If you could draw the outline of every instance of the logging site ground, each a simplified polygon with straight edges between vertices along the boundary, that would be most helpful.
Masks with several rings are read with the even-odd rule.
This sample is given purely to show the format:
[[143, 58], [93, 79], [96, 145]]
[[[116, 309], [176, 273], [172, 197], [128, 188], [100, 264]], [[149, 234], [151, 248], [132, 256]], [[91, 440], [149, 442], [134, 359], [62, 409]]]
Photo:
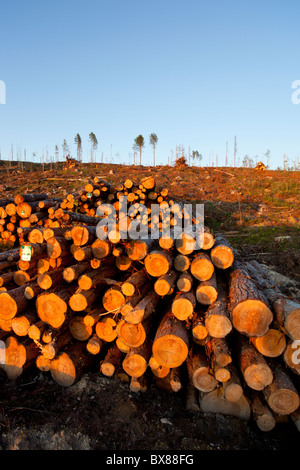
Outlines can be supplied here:
[[[151, 381], [146, 392], [132, 393], [125, 377], [106, 378], [97, 370], [91, 370], [71, 387], [63, 388], [53, 381], [49, 373], [30, 369], [19, 377], [15, 382], [8, 381], [1, 370], [0, 419], [0, 445], [3, 450], [172, 450], [180, 451], [193, 450], [281, 450], [296, 449], [299, 441], [299, 433], [295, 425], [285, 416], [271, 432], [263, 432], [251, 421], [243, 421], [233, 417], [199, 411], [186, 411], [185, 389], [170, 394], [158, 388]], [[170, 197], [191, 203], [204, 203], [205, 224], [214, 232], [222, 231], [244, 260], [256, 259], [269, 269], [275, 281], [287, 296], [299, 300], [300, 284], [300, 201], [299, 194], [300, 172], [286, 171], [258, 171], [247, 168], [212, 168], [164, 166], [152, 167], [98, 164], [87, 164], [65, 171], [61, 168], [51, 169], [45, 164], [43, 171], [39, 165], [24, 167], [22, 172], [19, 167], [10, 168], [1, 161], [0, 172], [0, 198], [7, 198], [19, 194], [46, 192], [50, 196], [62, 196], [83, 188], [90, 178], [97, 176], [111, 183], [123, 182], [127, 178], [137, 182], [148, 175], [155, 176], [157, 187], [168, 188]]]

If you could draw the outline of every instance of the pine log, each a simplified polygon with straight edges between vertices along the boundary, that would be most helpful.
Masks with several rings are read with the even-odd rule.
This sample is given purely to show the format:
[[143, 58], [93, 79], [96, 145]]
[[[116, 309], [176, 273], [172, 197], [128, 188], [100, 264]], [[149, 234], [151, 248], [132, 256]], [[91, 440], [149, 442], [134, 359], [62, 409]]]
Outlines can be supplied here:
[[256, 282], [258, 286], [262, 288], [264, 293], [273, 309], [276, 320], [281, 327], [283, 327], [285, 332], [291, 340], [296, 340], [300, 338], [300, 304], [292, 299], [286, 298], [275, 284], [269, 275], [258, 262], [253, 260], [253, 261], [246, 264], [252, 277]]
[[74, 384], [74, 382], [82, 376], [84, 372], [90, 368], [91, 364], [94, 360], [94, 356], [90, 354], [86, 351], [86, 346], [85, 342], [77, 342], [68, 346], [67, 351], [61, 351], [55, 359], [51, 361], [51, 367], [50, 372], [53, 380], [63, 387], [68, 387]]
[[104, 308], [105, 308], [107, 312], [112, 312], [116, 313], [120, 312], [121, 307], [124, 305], [126, 300], [124, 295], [123, 294], [120, 286], [115, 286], [107, 289], [104, 294], [102, 298], [102, 304]]
[[299, 395], [290, 377], [285, 369], [281, 366], [282, 365], [278, 363], [273, 365], [272, 369], [273, 375], [273, 380], [271, 384], [266, 387], [263, 391], [264, 397], [267, 403], [272, 410], [279, 415], [287, 415], [292, 413], [297, 410], [300, 404]]
[[162, 365], [158, 363], [154, 356], [151, 356], [148, 364], [154, 376], [162, 378], [167, 376], [169, 374], [170, 370], [170, 368]]
[[188, 270], [190, 266], [190, 262], [189, 257], [185, 255], [180, 254], [174, 257], [174, 267], [176, 270], [180, 272], [184, 272]]
[[200, 253], [194, 257], [191, 263], [190, 267], [190, 271], [191, 273], [194, 277], [195, 278], [200, 281], [204, 281], [209, 280], [212, 276], [214, 272], [214, 266], [208, 254], [203, 252], [204, 253]]
[[196, 290], [196, 295], [197, 301], [203, 305], [210, 305], [216, 301], [218, 296], [218, 288], [216, 275], [215, 271], [212, 276], [209, 280], [205, 281], [199, 282], [197, 287]]
[[187, 320], [188, 318], [192, 318], [196, 304], [196, 298], [194, 292], [190, 291], [191, 292], [180, 292], [176, 294], [174, 298], [171, 306], [171, 310], [175, 317], [180, 320]]
[[63, 277], [66, 282], [71, 282], [79, 278], [82, 274], [88, 270], [90, 265], [88, 261], [85, 262], [79, 263], [78, 263], [74, 265], [65, 267], [63, 273]]
[[129, 258], [134, 261], [140, 261], [144, 259], [150, 251], [154, 249], [155, 245], [157, 244], [157, 240], [149, 238], [145, 239], [129, 240], [125, 247], [126, 253]]
[[166, 295], [169, 295], [173, 293], [176, 281], [178, 275], [175, 271], [171, 269], [165, 274], [157, 278], [154, 284], [154, 289], [157, 294], [162, 297]]
[[207, 341], [205, 345], [205, 350], [208, 357], [213, 366], [225, 367], [232, 363], [232, 355], [229, 347], [226, 338], [216, 338], [214, 337]]
[[[151, 284], [147, 278], [147, 281], [137, 290], [136, 290], [134, 294], [128, 297], [126, 297], [126, 301], [124, 305], [121, 308], [120, 312], [124, 318], [125, 317], [132, 311], [145, 297], [150, 290], [151, 292]], [[121, 289], [124, 294], [122, 287], [123, 285], [122, 283]], [[140, 319], [139, 317], [139, 319], [138, 323]]]
[[255, 347], [263, 356], [272, 357], [277, 357], [281, 355], [284, 351], [286, 347], [286, 339], [285, 335], [283, 331], [276, 327], [272, 328], [272, 327], [268, 329], [266, 334], [262, 336], [258, 337], [254, 337], [250, 338], [251, 342]]
[[73, 285], [54, 292], [44, 292], [38, 295], [36, 299], [36, 307], [39, 318], [46, 323], [54, 328], [60, 328], [65, 321], [68, 309], [68, 304], [70, 296], [74, 293], [76, 286]]
[[254, 347], [246, 338], [239, 335], [236, 343], [239, 368], [248, 386], [252, 389], [260, 391], [272, 383], [273, 379], [273, 374], [268, 364], [264, 358]]
[[192, 336], [194, 340], [202, 340], [206, 338], [208, 336], [208, 332], [204, 322], [204, 316], [205, 314], [201, 311], [195, 311], [192, 320]]
[[86, 344], [86, 348], [89, 353], [95, 355], [99, 354], [100, 353], [102, 348], [103, 348], [104, 343], [96, 334], [92, 334], [92, 335], [88, 340]]
[[12, 329], [14, 333], [18, 336], [27, 336], [28, 334], [29, 329], [32, 323], [36, 322], [36, 315], [33, 311], [29, 310], [25, 312], [24, 312], [20, 315], [13, 318], [12, 321]]
[[153, 250], [145, 257], [144, 261], [144, 265], [149, 275], [157, 278], [165, 274], [171, 269], [173, 261], [169, 253], [162, 250]]
[[145, 341], [140, 347], [131, 349], [129, 351], [126, 355], [122, 363], [122, 366], [126, 373], [131, 377], [141, 377], [146, 371], [151, 353], [151, 345], [150, 341]]
[[189, 378], [190, 382], [194, 385], [194, 387], [201, 391], [206, 392], [212, 391], [217, 385], [217, 381], [211, 371], [207, 356], [203, 347], [194, 344], [190, 349], [186, 362], [187, 362], [187, 366]]
[[185, 361], [188, 355], [189, 341], [189, 337], [187, 328], [185, 322], [178, 320], [171, 311], [164, 314], [157, 329], [153, 343], [152, 353], [158, 363], [169, 368], [178, 367]]
[[148, 273], [147, 272], [145, 268], [142, 268], [131, 275], [122, 283], [121, 287], [122, 293], [126, 296], [133, 296], [137, 288], [138, 291], [149, 279]]
[[242, 420], [249, 421], [251, 416], [251, 408], [249, 402], [243, 393], [239, 400], [235, 402], [231, 402], [227, 400], [224, 396], [224, 389], [221, 387], [219, 387], [208, 393], [201, 393], [200, 400], [200, 406], [202, 411], [205, 412], [219, 413], [220, 414], [233, 416], [238, 418]]
[[215, 241], [210, 253], [211, 260], [216, 267], [220, 269], [228, 269], [233, 264], [234, 260], [234, 251], [230, 243], [226, 240], [224, 236], [217, 234], [215, 237]]
[[224, 397], [227, 400], [231, 402], [235, 402], [239, 400], [243, 394], [244, 392], [240, 378], [237, 370], [234, 364], [230, 363], [227, 367], [230, 372], [230, 376], [229, 380], [223, 383]]
[[150, 290], [134, 307], [133, 309], [129, 311], [127, 310], [126, 314], [124, 318], [126, 322], [132, 324], [136, 325], [144, 321], [156, 312], [156, 309], [160, 301], [160, 296], [154, 291]]
[[276, 420], [273, 415], [272, 411], [270, 409], [258, 395], [253, 395], [251, 398], [251, 409], [253, 418], [257, 425], [260, 430], [264, 432], [268, 432], [272, 430], [276, 425]]
[[108, 350], [103, 361], [101, 362], [100, 366], [100, 370], [105, 376], [112, 377], [114, 374], [117, 368], [120, 366], [122, 358], [123, 358], [123, 354], [116, 345], [114, 342], [111, 347]]
[[270, 325], [273, 320], [273, 314], [270, 308], [267, 300], [261, 291], [260, 292], [241, 263], [235, 261], [230, 272], [229, 285], [229, 311], [231, 316], [231, 320], [236, 330], [248, 336], [263, 336], [268, 330]]
[[193, 276], [188, 272], [182, 272], [179, 276], [177, 280], [177, 288], [182, 292], [190, 292], [193, 286]]
[[113, 342], [117, 337], [117, 326], [119, 322], [117, 317], [116, 316], [116, 315], [111, 314], [107, 314], [103, 316], [97, 321], [95, 328], [95, 331], [98, 337], [104, 341], [107, 342]]
[[10, 290], [9, 292], [0, 292], [0, 320], [8, 320], [13, 318], [18, 315], [25, 310], [29, 306], [29, 302], [24, 295], [24, 293], [26, 286], [21, 286]]
[[232, 323], [227, 308], [227, 296], [225, 291], [219, 284], [218, 291], [218, 296], [215, 302], [212, 303], [208, 308], [205, 314], [205, 326], [207, 330], [209, 335], [216, 338], [223, 338], [227, 336], [232, 330]]
[[72, 336], [74, 338], [79, 341], [86, 341], [92, 335], [93, 329], [92, 327], [85, 324], [83, 316], [75, 315], [69, 321], [69, 329]]

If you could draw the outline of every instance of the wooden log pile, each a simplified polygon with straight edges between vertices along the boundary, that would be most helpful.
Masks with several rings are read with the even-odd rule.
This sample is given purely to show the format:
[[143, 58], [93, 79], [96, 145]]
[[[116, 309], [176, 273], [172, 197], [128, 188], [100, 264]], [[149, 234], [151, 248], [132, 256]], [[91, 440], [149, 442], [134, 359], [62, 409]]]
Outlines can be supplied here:
[[[70, 386], [90, 369], [110, 377], [126, 377], [132, 392], [145, 392], [151, 381], [167, 392], [186, 391], [186, 409], [232, 415], [248, 421], [252, 417], [261, 431], [271, 431], [282, 416], [290, 418], [299, 427], [299, 383], [300, 367], [294, 344], [300, 338], [300, 304], [284, 295], [257, 261], [243, 262], [223, 234], [213, 234], [206, 226], [200, 248], [190, 234], [176, 238], [176, 227], [181, 219], [191, 218], [184, 205], [169, 198], [167, 189], [157, 189], [154, 177], [146, 178], [137, 184], [128, 179], [121, 184], [113, 186], [96, 177], [85, 188], [61, 200], [48, 199], [44, 194], [1, 202], [2, 220], [11, 219], [14, 205], [19, 222], [30, 218], [22, 213], [26, 203], [37, 215], [37, 221], [18, 227], [16, 241], [19, 245], [0, 254], [0, 334], [5, 353], [0, 366], [10, 380], [16, 380], [29, 366], [49, 375], [64, 388]], [[134, 224], [156, 231], [159, 238], [122, 238], [122, 229]], [[153, 203], [162, 210], [171, 209], [164, 218], [160, 212], [153, 215]], [[122, 196], [127, 197], [128, 211], [123, 213]], [[108, 224], [115, 210], [117, 214], [116, 225]], [[99, 221], [106, 234], [106, 238], [99, 237]], [[165, 236], [163, 230], [168, 223], [171, 227], [170, 236]], [[192, 216], [192, 225], [200, 222]]]

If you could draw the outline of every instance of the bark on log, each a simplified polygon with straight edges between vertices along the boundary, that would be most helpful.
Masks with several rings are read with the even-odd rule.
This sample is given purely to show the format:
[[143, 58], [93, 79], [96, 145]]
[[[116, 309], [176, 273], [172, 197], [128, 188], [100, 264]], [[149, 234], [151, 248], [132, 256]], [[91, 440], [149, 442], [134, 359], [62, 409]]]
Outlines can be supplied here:
[[290, 377], [285, 369], [278, 363], [273, 365], [272, 369], [273, 375], [273, 380], [271, 384], [266, 387], [263, 391], [264, 397], [267, 402], [269, 406], [273, 411], [279, 415], [287, 415], [292, 413], [297, 410], [300, 404], [299, 395]]
[[233, 264], [234, 260], [234, 251], [231, 245], [225, 237], [220, 235], [216, 235], [214, 244], [211, 250], [210, 255], [212, 261], [215, 266], [220, 269], [228, 269]]
[[205, 392], [213, 391], [217, 385], [217, 381], [211, 371], [207, 356], [203, 347], [196, 345], [194, 345], [190, 348], [187, 360], [186, 359], [189, 379], [194, 386], [198, 390]]
[[273, 379], [273, 375], [272, 371], [264, 358], [254, 347], [246, 338], [239, 335], [236, 345], [237, 349], [237, 355], [238, 359], [239, 367], [247, 385], [252, 389], [260, 391], [272, 383]]
[[214, 266], [208, 254], [206, 253], [199, 253], [199, 254], [195, 256], [191, 263], [190, 267], [190, 271], [191, 273], [194, 277], [195, 278], [200, 281], [205, 281], [209, 280], [212, 276], [214, 272]]
[[263, 336], [268, 330], [270, 325], [273, 320], [273, 314], [265, 297], [258, 289], [248, 273], [241, 264], [235, 261], [230, 274], [229, 283], [229, 309], [232, 323], [236, 330], [248, 336]]
[[189, 334], [185, 322], [179, 320], [175, 318], [171, 311], [168, 311], [163, 317], [157, 329], [153, 343], [152, 353], [159, 364], [170, 368], [179, 367], [186, 359], [188, 355], [189, 343]]

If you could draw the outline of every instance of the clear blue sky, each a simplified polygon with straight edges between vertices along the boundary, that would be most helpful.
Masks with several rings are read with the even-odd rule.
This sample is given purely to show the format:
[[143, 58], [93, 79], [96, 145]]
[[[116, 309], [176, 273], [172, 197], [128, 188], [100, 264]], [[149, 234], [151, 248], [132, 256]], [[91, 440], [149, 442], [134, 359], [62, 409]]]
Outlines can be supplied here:
[[143, 164], [152, 164], [152, 150], [148, 142], [150, 132], [158, 135], [157, 163], [167, 164], [172, 150], [175, 156], [176, 145], [183, 145], [186, 151], [198, 150], [203, 156], [203, 165], [209, 165], [209, 154], [223, 166], [227, 140], [229, 164], [233, 162], [234, 135], [237, 139], [237, 155], [240, 165], [245, 154], [260, 161], [268, 148], [271, 152], [271, 168], [282, 166], [284, 153], [292, 162], [300, 153], [300, 106], [292, 103], [292, 82], [300, 79], [300, 4], [298, 0], [218, 0], [212, 1], [190, 0], [97, 0], [54, 0], [50, 2], [33, 0], [14, 0], [0, 4], [0, 79], [6, 83], [6, 105], [0, 105], [0, 144], [2, 159], [8, 158], [13, 144], [15, 159], [17, 150], [26, 149], [27, 160], [35, 151], [41, 157], [43, 150], [53, 156], [56, 143], [62, 157], [62, 142], [66, 139], [72, 154], [76, 156], [75, 136], [78, 132], [82, 137], [84, 161], [89, 158], [89, 133], [93, 130], [98, 140], [97, 160], [109, 161], [111, 154], [114, 163], [132, 162], [134, 138], [141, 133], [144, 137]]

